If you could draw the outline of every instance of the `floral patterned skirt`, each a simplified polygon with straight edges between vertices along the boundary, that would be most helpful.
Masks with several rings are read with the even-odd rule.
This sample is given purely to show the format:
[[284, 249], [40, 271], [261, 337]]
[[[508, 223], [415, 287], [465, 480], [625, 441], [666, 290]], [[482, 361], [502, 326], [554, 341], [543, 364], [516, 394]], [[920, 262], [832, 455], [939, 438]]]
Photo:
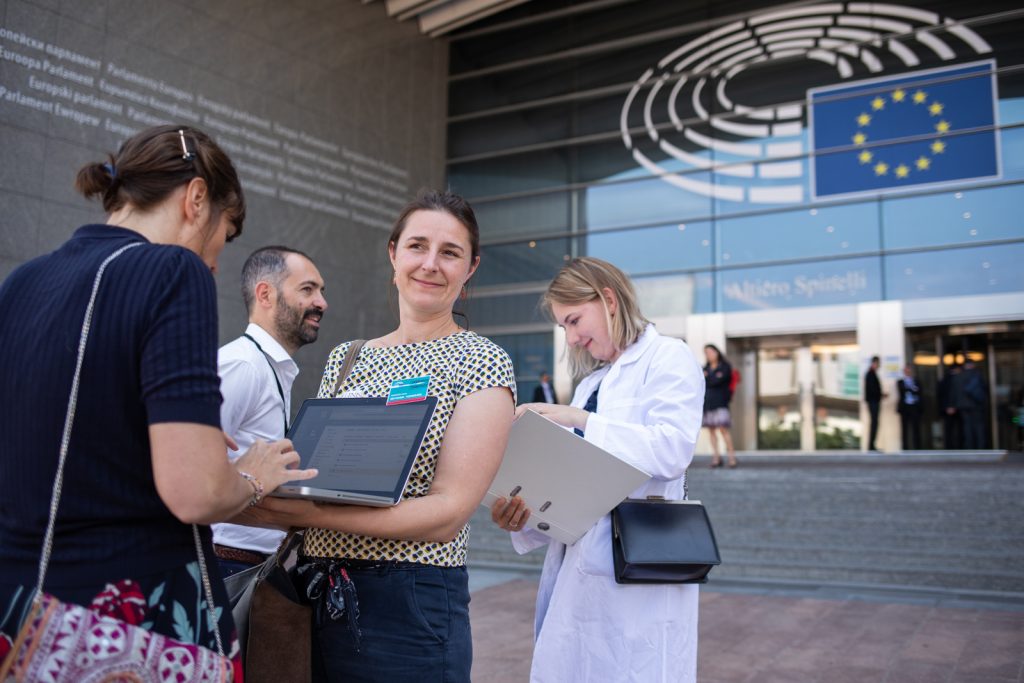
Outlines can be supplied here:
[[[110, 616], [186, 643], [199, 645], [217, 651], [216, 638], [208, 615], [198, 562], [194, 562], [166, 572], [138, 578], [124, 578], [95, 588], [46, 589], [61, 600], [86, 606], [101, 615]], [[33, 592], [31, 587], [0, 585], [0, 662], [5, 658], [30, 608]], [[235, 682], [243, 681], [240, 650], [225, 588], [216, 572], [211, 578], [216, 617], [226, 655], [232, 659]]]

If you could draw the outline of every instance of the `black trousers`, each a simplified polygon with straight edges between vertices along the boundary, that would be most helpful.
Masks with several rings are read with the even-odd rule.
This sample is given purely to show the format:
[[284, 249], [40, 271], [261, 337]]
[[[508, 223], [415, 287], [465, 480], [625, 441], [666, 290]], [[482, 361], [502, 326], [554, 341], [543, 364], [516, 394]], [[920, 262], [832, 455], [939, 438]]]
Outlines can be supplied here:
[[944, 448], [949, 449], [959, 449], [963, 448], [962, 430], [961, 431], [960, 416], [956, 413], [950, 414], [943, 412], [944, 430]]
[[866, 401], [870, 416], [869, 439], [869, 450], [877, 450], [875, 445], [878, 429], [880, 401]]
[[920, 432], [921, 420], [921, 410], [916, 406], [904, 406], [901, 416], [902, 436], [902, 448], [905, 450], [919, 450], [921, 447], [921, 436]]

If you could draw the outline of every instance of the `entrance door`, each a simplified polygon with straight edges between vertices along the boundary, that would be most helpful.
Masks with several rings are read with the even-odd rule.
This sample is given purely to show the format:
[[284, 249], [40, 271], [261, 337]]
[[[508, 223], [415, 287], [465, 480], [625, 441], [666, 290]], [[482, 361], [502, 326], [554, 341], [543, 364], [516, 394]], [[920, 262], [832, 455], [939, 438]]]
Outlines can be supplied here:
[[851, 334], [837, 334], [779, 338], [757, 339], [757, 448], [767, 450], [787, 450], [798, 451], [859, 449], [861, 430], [859, 411], [860, 394], [859, 347]]
[[984, 405], [979, 416], [980, 445], [976, 447], [1019, 450], [1024, 442], [1024, 326], [1018, 323], [996, 323], [992, 324], [907, 330], [909, 356], [913, 360], [922, 392], [923, 448], [961, 449], [969, 445], [965, 440], [965, 416], [956, 412], [957, 393], [963, 385], [964, 372], [974, 372], [980, 378], [984, 395]]

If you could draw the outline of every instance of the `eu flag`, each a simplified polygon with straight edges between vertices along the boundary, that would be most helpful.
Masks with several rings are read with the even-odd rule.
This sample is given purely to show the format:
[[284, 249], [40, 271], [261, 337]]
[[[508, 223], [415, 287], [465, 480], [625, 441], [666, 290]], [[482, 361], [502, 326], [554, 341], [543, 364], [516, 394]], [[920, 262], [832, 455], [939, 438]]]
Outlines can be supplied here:
[[998, 138], [995, 128], [995, 64], [990, 60], [817, 89], [808, 91], [812, 148], [812, 182], [814, 196], [820, 198], [854, 193], [882, 191], [929, 184], [999, 176]]

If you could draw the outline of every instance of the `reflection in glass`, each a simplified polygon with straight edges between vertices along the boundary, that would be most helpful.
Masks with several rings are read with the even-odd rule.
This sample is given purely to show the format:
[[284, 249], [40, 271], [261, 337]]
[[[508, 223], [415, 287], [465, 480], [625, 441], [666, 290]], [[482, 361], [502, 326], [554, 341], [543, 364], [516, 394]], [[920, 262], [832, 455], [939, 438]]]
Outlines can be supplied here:
[[[657, 178], [648, 178], [636, 181], [604, 185], [592, 186], [584, 191], [583, 201], [585, 224], [588, 229], [595, 229], [654, 223], [679, 223], [690, 217], [710, 215], [710, 200], [706, 197], [683, 191]], [[688, 174], [686, 178], [707, 183], [710, 174], [702, 172]]]
[[758, 354], [758, 414], [757, 423], [758, 431], [757, 448], [767, 450], [800, 450], [800, 433], [802, 423], [794, 348], [774, 349], [759, 349]]
[[631, 275], [664, 271], [698, 268], [707, 268], [711, 266], [711, 224], [707, 222], [693, 222], [624, 231], [591, 233], [586, 236], [586, 251], [588, 255], [609, 261]]
[[991, 294], [1024, 291], [1024, 243], [982, 247], [974, 247], [885, 256], [885, 267], [888, 299], [904, 299]]
[[876, 203], [862, 203], [806, 209], [716, 220], [717, 236], [717, 264], [724, 265], [788, 259], [863, 253], [877, 251], [879, 246], [878, 213]]
[[480, 228], [482, 239], [487, 240], [501, 239], [540, 232], [568, 232], [570, 223], [570, 194], [566, 192], [544, 194], [536, 196], [474, 203], [474, 209]]
[[860, 420], [860, 372], [859, 345], [852, 344], [812, 344], [811, 349], [814, 367], [815, 448], [824, 450], [859, 449], [862, 426]]
[[1013, 185], [1000, 187], [951, 191], [946, 193], [917, 197], [886, 199], [882, 205], [886, 248], [901, 248], [975, 242], [1024, 237], [1024, 217], [1019, 210], [1024, 204], [1024, 186]]
[[499, 245], [483, 246], [481, 250], [481, 265], [473, 279], [474, 285], [481, 286], [527, 282], [548, 282], [571, 256], [571, 240], [567, 238], [551, 238], [553, 239], [533, 240]]
[[706, 273], [695, 273], [666, 276], [646, 277], [636, 277], [632, 278], [637, 294], [641, 310], [646, 318], [660, 318], [681, 317], [710, 310], [711, 295], [710, 278]]
[[[542, 372], [552, 373], [554, 364], [553, 333], [533, 333], [513, 335], [493, 335], [488, 337], [500, 346], [510, 355], [516, 373], [518, 404], [531, 402], [534, 390], [539, 384], [539, 377]], [[559, 397], [564, 401], [569, 397]]]

